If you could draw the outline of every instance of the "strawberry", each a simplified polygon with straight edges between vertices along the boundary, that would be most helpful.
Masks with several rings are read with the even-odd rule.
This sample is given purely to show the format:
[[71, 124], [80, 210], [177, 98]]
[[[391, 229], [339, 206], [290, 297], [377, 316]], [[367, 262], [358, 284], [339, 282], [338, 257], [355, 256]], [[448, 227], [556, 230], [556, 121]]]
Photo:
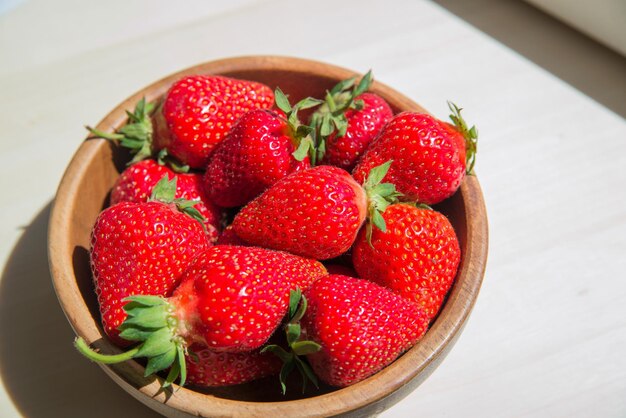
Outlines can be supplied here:
[[247, 244], [237, 236], [232, 225], [232, 224], [225, 228], [219, 236], [217, 240], [216, 245], [230, 245], [243, 246], [247, 246]]
[[301, 325], [308, 338], [320, 344], [320, 350], [306, 356], [316, 375], [323, 381], [333, 386], [345, 387], [364, 379], [390, 364], [403, 352], [410, 348], [423, 336], [427, 329], [428, 319], [422, 310], [415, 304], [393, 293], [387, 289], [365, 280], [339, 275], [329, 275], [315, 282], [304, 294], [308, 302], [308, 306], [301, 321]]
[[230, 353], [215, 351], [196, 343], [189, 348], [189, 352], [194, 354], [186, 356], [187, 380], [190, 384], [205, 387], [215, 387], [241, 384], [264, 377], [276, 374], [280, 371], [281, 363], [277, 357], [269, 354], [263, 354], [258, 351]]
[[347, 79], [339, 83], [327, 93], [325, 102], [312, 116], [312, 124], [318, 128], [323, 141], [320, 143], [318, 155], [323, 156], [321, 163], [336, 166], [349, 171], [353, 169], [357, 161], [383, 127], [393, 116], [393, 111], [384, 99], [374, 93], [366, 93], [372, 83], [372, 75], [370, 70], [356, 85], [356, 78]]
[[366, 178], [370, 170], [383, 162], [390, 160], [394, 161], [386, 180], [396, 185], [397, 190], [403, 194], [406, 200], [419, 202], [430, 205], [437, 203], [451, 196], [459, 187], [466, 173], [471, 173], [474, 165], [477, 141], [477, 132], [475, 126], [469, 129], [460, 114], [461, 109], [450, 103], [451, 115], [454, 125], [443, 122], [427, 114], [404, 112], [395, 116], [384, 128], [359, 161], [353, 172], [355, 179], [361, 181]]
[[242, 239], [250, 244], [285, 251], [320, 260], [336, 257], [348, 250], [352, 244], [368, 213], [375, 224], [380, 225], [380, 213], [397, 195], [392, 184], [379, 184], [389, 167], [389, 162], [374, 170], [364, 186], [357, 184], [349, 173], [339, 168], [330, 166], [319, 166], [308, 170], [296, 172], [282, 179], [242, 209], [236, 216], [233, 222], [235, 233]]
[[404, 297], [419, 304], [432, 320], [437, 313], [455, 278], [460, 259], [460, 247], [453, 227], [444, 215], [433, 210], [406, 204], [395, 204], [388, 207], [383, 215], [386, 222], [386, 231], [374, 230], [369, 243], [364, 232], [359, 235], [353, 247], [353, 264], [360, 277], [389, 288]]
[[160, 179], [167, 175], [168, 179], [178, 178], [175, 198], [198, 201], [194, 206], [205, 219], [204, 223], [208, 233], [210, 242], [214, 242], [217, 238], [221, 220], [223, 215], [221, 209], [214, 204], [206, 195], [202, 186], [202, 176], [197, 173], [177, 173], [173, 170], [152, 160], [143, 160], [130, 166], [123, 171], [113, 187], [110, 200], [111, 206], [123, 201], [140, 203], [148, 201], [151, 192]]
[[301, 101], [292, 108], [283, 93], [278, 88], [275, 93], [276, 100], [284, 109], [286, 118], [271, 110], [253, 110], [244, 114], [229, 132], [226, 138], [215, 149], [208, 163], [204, 179], [208, 196], [219, 205], [225, 207], [235, 207], [244, 205], [289, 173], [310, 168], [309, 158], [303, 150], [301, 155], [296, 153], [304, 139], [310, 142], [308, 127], [299, 125], [297, 118], [298, 110], [318, 105], [319, 101], [308, 98]]
[[272, 107], [274, 99], [271, 89], [265, 85], [257, 82], [240, 80], [220, 76], [204, 75], [195, 75], [181, 78], [172, 85], [154, 116], [154, 146], [156, 150], [167, 149], [168, 153], [193, 168], [203, 169], [206, 165], [209, 157], [215, 146], [225, 138], [227, 132], [240, 116], [251, 109], [266, 109]]
[[214, 246], [199, 254], [183, 275], [180, 284], [169, 298], [137, 295], [125, 299], [128, 303], [123, 307], [130, 317], [120, 326], [120, 337], [142, 343], [137, 347], [117, 356], [104, 356], [90, 350], [83, 340], [77, 339], [76, 345], [80, 352], [94, 361], [120, 362], [136, 357], [148, 357], [146, 375], [162, 370], [174, 364], [165, 385], [172, 383], [179, 374], [183, 385], [185, 380], [185, 368], [184, 353], [191, 344], [200, 344], [213, 350], [233, 353], [252, 351], [264, 344], [279, 325], [288, 308], [291, 290], [298, 288], [306, 289], [317, 279], [328, 274], [321, 263], [289, 254], [260, 248], [228, 246]]
[[173, 197], [177, 185], [174, 179], [170, 184], [165, 177], [155, 188], [151, 201], [139, 203], [131, 202], [121, 202], [104, 210], [98, 217], [91, 234], [91, 266], [104, 329], [111, 339], [120, 346], [127, 345], [128, 342], [120, 338], [118, 328], [127, 316], [122, 309], [124, 299], [130, 295], [139, 294], [169, 296], [180, 281], [182, 274], [194, 257], [211, 245], [208, 240], [200, 222], [179, 210], [190, 211], [181, 200], [174, 204]]

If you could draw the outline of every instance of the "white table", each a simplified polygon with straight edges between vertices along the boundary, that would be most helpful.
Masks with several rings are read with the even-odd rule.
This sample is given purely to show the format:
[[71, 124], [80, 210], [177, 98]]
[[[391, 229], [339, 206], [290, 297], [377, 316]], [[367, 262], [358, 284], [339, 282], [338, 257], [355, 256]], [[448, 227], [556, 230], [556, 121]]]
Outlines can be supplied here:
[[626, 129], [624, 120], [430, 2], [408, 0], [359, 2], [322, 0], [315, 2], [237, 0], [228, 2], [189, 0], [179, 7], [166, 0], [89, 2], [29, 0], [0, 15], [0, 191], [0, 262], [3, 268], [0, 283], [0, 417], [154, 417], [154, 413], [116, 387], [98, 367], [81, 358], [71, 346], [73, 335], [56, 300], [47, 269], [46, 232], [50, 204], [65, 166], [85, 135], [84, 124], [94, 124], [127, 95], [169, 73], [206, 60], [244, 54], [282, 54], [322, 60], [361, 71], [373, 68], [377, 78], [410, 96], [437, 115], [446, 117], [446, 98], [464, 106], [467, 119], [478, 126], [481, 134], [477, 170], [485, 195], [490, 221], [490, 258], [482, 292], [467, 327], [451, 354], [426, 382], [382, 417], [626, 417]]

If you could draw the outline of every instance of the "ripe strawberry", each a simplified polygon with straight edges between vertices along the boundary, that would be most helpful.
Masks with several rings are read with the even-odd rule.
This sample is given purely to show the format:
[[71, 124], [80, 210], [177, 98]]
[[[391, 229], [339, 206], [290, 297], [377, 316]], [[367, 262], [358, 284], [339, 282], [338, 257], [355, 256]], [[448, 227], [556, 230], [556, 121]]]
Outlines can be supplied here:
[[336, 166], [351, 171], [370, 143], [385, 125], [393, 116], [393, 112], [384, 99], [374, 93], [366, 93], [372, 83], [372, 75], [370, 70], [356, 85], [356, 77], [342, 81], [326, 94], [326, 101], [312, 116], [312, 124], [318, 127], [322, 140], [320, 144], [318, 154], [323, 157], [321, 163]]
[[244, 205], [291, 172], [303, 170], [310, 167], [309, 159], [306, 150], [302, 150], [300, 154], [296, 154], [303, 140], [310, 144], [312, 140], [308, 138], [309, 128], [298, 124], [297, 115], [298, 110], [318, 105], [319, 101], [308, 98], [301, 101], [292, 108], [283, 93], [278, 88], [275, 93], [277, 104], [283, 108], [285, 118], [278, 113], [268, 110], [253, 110], [244, 114], [229, 132], [226, 138], [215, 149], [208, 163], [204, 179], [207, 192], [210, 198], [222, 207], [235, 207]]
[[185, 272], [178, 287], [168, 299], [154, 296], [135, 296], [124, 299], [129, 302], [123, 307], [130, 317], [120, 326], [120, 337], [134, 341], [144, 341], [141, 345], [121, 355], [108, 357], [95, 353], [88, 348], [83, 340], [78, 339], [75, 344], [81, 353], [95, 361], [121, 362], [134, 357], [148, 357], [147, 375], [174, 365], [166, 384], [173, 382], [180, 373], [182, 386], [185, 379], [185, 368], [184, 353], [188, 346], [195, 343], [219, 351], [235, 353], [255, 350], [265, 343], [279, 325], [289, 306], [290, 290], [298, 288], [306, 289], [317, 279], [328, 274], [321, 263], [289, 254], [260, 248], [228, 246], [214, 246], [198, 255]]
[[205, 219], [204, 223], [211, 242], [215, 242], [218, 236], [222, 214], [221, 209], [212, 202], [206, 195], [203, 188], [201, 174], [195, 173], [176, 173], [171, 169], [152, 160], [143, 160], [132, 165], [125, 169], [117, 180], [111, 192], [110, 204], [114, 205], [123, 201], [140, 203], [148, 200], [155, 185], [166, 175], [169, 180], [177, 177], [177, 184], [175, 198], [198, 201], [194, 206]]
[[280, 371], [281, 363], [277, 357], [270, 354], [263, 354], [258, 351], [233, 353], [217, 352], [196, 343], [189, 348], [190, 355], [186, 355], [187, 373], [187, 381], [193, 385], [207, 387], [215, 387], [241, 384], [264, 377], [276, 374]]
[[308, 302], [308, 307], [300, 323], [308, 338], [321, 346], [320, 350], [307, 356], [314, 371], [321, 380], [331, 385], [342, 387], [356, 383], [377, 372], [391, 363], [403, 352], [410, 348], [423, 336], [427, 329], [428, 319], [422, 310], [413, 303], [372, 282], [341, 275], [329, 275], [317, 281], [304, 293]]
[[397, 190], [403, 194], [405, 199], [431, 205], [450, 197], [459, 187], [466, 173], [471, 173], [475, 159], [477, 135], [475, 127], [469, 129], [460, 114], [461, 109], [450, 103], [454, 126], [436, 119], [430, 115], [408, 112], [404, 112], [395, 116], [385, 127], [363, 156], [353, 171], [354, 178], [359, 181], [367, 177], [370, 170], [383, 162], [390, 160], [394, 161], [386, 180], [396, 185]]
[[223, 140], [230, 128], [241, 115], [252, 109], [266, 109], [272, 107], [274, 99], [271, 89], [265, 85], [257, 82], [240, 80], [220, 76], [204, 75], [186, 76], [175, 82], [167, 93], [163, 102], [154, 117], [155, 128], [154, 143], [156, 150], [167, 149], [168, 153], [193, 168], [205, 168], [208, 158], [216, 145]]
[[237, 236], [232, 225], [232, 224], [225, 228], [219, 236], [217, 240], [216, 245], [230, 245], [243, 246], [247, 246], [247, 244]]
[[151, 201], [142, 203], [128, 202], [121, 202], [104, 210], [98, 217], [91, 235], [91, 267], [105, 331], [116, 344], [123, 346], [129, 343], [120, 338], [118, 328], [127, 316], [122, 309], [126, 297], [137, 294], [169, 296], [180, 281], [182, 274], [194, 257], [211, 245], [199, 221], [180, 211], [181, 205], [173, 202], [176, 181], [169, 184], [165, 181], [156, 186]]
[[242, 209], [236, 216], [233, 222], [233, 226], [237, 235], [250, 244], [271, 248], [321, 260], [336, 257], [348, 250], [365, 220], [368, 213], [375, 224], [380, 225], [381, 213], [389, 203], [385, 199], [393, 200], [397, 195], [392, 184], [379, 184], [389, 166], [388, 162], [372, 172], [364, 187], [355, 182], [349, 173], [339, 168], [330, 166], [320, 166], [307, 170], [293, 173], [281, 180]]
[[360, 277], [389, 288], [400, 295], [421, 305], [430, 319], [434, 318], [441, 306], [455, 278], [460, 259], [460, 247], [454, 230], [447, 218], [442, 214], [430, 209], [421, 208], [406, 204], [396, 204], [388, 207], [384, 214], [387, 228], [385, 232], [378, 230], [373, 231], [370, 245], [363, 231], [357, 238], [353, 247], [353, 260], [354, 266]]

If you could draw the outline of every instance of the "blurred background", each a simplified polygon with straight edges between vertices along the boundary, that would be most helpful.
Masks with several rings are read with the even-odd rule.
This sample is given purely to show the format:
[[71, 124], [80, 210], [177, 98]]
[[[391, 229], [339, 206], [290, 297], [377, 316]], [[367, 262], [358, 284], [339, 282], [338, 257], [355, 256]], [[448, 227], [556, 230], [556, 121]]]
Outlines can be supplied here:
[[626, 342], [626, 310], [623, 303], [626, 241], [626, 1], [510, 0], [460, 0], [332, 1], [244, 0], [218, 1], [113, 0], [104, 2], [68, 0], [0, 0], [0, 189], [4, 193], [0, 206], [0, 417], [156, 417], [155, 413], [125, 394], [100, 369], [81, 358], [70, 345], [74, 335], [59, 306], [48, 273], [46, 239], [49, 212], [63, 171], [86, 134], [83, 125], [94, 125], [127, 96], [166, 75], [201, 62], [230, 56], [272, 54], [317, 59], [363, 72], [372, 67], [376, 78], [410, 97], [441, 118], [447, 116], [446, 99], [462, 104], [467, 121], [477, 124], [481, 136], [477, 170], [485, 195], [490, 223], [490, 259], [480, 299], [462, 337], [439, 369], [414, 393], [381, 416], [474, 417], [625, 417], [626, 409], [626, 359], [620, 353]]

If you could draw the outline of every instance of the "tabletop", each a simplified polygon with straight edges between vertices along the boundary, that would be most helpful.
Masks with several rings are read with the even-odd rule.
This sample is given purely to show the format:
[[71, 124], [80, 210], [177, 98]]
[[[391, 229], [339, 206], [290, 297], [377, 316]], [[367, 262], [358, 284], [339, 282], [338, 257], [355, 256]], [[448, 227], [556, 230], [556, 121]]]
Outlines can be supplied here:
[[[108, 111], [132, 93], [170, 73], [201, 62], [231, 56], [269, 54], [317, 59], [363, 72], [372, 68], [377, 79], [406, 94], [439, 117], [447, 116], [446, 100], [451, 99], [463, 106], [466, 119], [479, 127], [480, 140], [476, 170], [484, 192], [490, 225], [490, 250], [486, 277], [474, 311], [455, 348], [427, 381], [381, 417], [445, 417], [464, 416], [501, 417], [626, 417], [626, 281], [626, 123], [624, 119], [431, 2], [410, 0], [360, 2], [356, 0], [303, 2], [280, 0], [237, 0], [228, 2], [188, 0], [182, 4], [165, 0], [89, 2], [29, 0], [0, 2], [0, 189], [5, 194], [0, 201], [0, 416], [5, 417], [84, 417], [156, 417], [155, 413], [123, 392], [97, 366], [80, 357], [72, 347], [73, 334], [55, 297], [47, 265], [46, 234], [51, 203], [66, 165], [85, 136], [84, 124], [96, 124]], [[626, 81], [614, 87], [626, 98]]]

